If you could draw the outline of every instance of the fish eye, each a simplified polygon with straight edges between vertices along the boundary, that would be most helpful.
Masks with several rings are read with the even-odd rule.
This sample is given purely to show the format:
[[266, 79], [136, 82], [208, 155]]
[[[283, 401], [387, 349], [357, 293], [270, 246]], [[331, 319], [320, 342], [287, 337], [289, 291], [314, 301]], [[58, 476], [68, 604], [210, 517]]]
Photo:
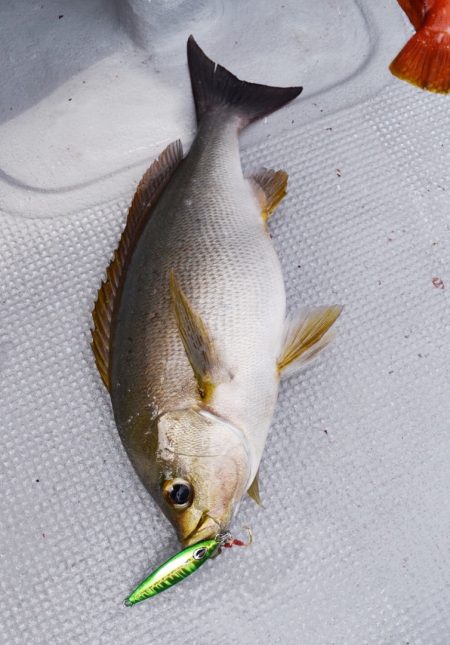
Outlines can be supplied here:
[[202, 547], [194, 551], [193, 555], [194, 559], [199, 560], [203, 559], [206, 554], [207, 550], [205, 547]]
[[168, 480], [163, 485], [163, 491], [166, 499], [173, 508], [180, 510], [187, 508], [191, 505], [193, 497], [193, 492], [190, 483], [183, 479], [177, 478], [178, 479]]

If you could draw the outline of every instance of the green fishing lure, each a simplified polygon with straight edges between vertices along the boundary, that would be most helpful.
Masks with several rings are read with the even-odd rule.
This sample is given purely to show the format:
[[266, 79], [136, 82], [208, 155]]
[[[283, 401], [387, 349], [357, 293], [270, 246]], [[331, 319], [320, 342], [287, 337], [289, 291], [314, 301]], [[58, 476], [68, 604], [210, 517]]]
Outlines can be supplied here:
[[247, 546], [251, 543], [251, 532], [248, 544], [244, 544], [241, 540], [232, 539], [229, 533], [200, 541], [186, 548], [175, 555], [161, 565], [139, 584], [125, 600], [123, 605], [130, 607], [146, 599], [154, 596], [180, 582], [200, 568], [213, 554], [219, 553], [222, 547]]

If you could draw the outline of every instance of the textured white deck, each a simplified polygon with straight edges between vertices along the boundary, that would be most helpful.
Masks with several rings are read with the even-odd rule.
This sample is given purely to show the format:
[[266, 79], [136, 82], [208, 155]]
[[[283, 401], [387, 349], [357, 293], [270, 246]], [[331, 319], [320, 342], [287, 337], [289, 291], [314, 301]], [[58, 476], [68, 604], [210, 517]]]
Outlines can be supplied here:
[[[0, 48], [4, 48], [0, 78], [0, 343], [0, 644], [85, 644], [237, 645], [447, 645], [450, 641], [450, 421], [450, 143], [450, 99], [421, 92], [389, 76], [387, 65], [410, 33], [396, 3], [340, 0], [265, 2], [134, 2], [22, 0], [0, 7]], [[261, 468], [262, 509], [245, 500], [235, 526], [251, 525], [255, 539], [252, 549], [227, 552], [180, 586], [130, 610], [120, 604], [135, 582], [178, 548], [174, 533], [138, 480], [120, 444], [107, 395], [96, 372], [89, 347], [90, 312], [100, 280], [121, 229], [133, 189], [150, 160], [169, 141], [181, 136], [187, 148], [195, 127], [185, 56], [185, 40], [192, 31], [207, 54], [247, 80], [277, 84], [304, 84], [304, 95], [289, 107], [248, 130], [242, 140], [244, 165], [281, 167], [290, 173], [290, 191], [270, 225], [284, 270], [290, 307], [337, 302], [345, 305], [334, 346], [308, 371], [284, 384]]]

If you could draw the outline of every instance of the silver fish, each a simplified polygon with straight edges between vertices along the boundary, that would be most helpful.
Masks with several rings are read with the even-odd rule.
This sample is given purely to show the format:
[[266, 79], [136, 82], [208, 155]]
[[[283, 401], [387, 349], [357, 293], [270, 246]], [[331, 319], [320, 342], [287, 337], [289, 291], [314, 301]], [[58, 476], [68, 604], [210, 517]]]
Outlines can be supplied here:
[[287, 321], [285, 292], [281, 268], [267, 229], [268, 218], [286, 193], [287, 173], [263, 168], [247, 178], [242, 175], [237, 134], [248, 124], [278, 109], [301, 93], [301, 87], [278, 88], [244, 82], [207, 58], [191, 36], [188, 41], [188, 61], [199, 129], [189, 152], [184, 159], [180, 141], [170, 144], [144, 175], [137, 189], [120, 243], [100, 290], [94, 312], [93, 348], [100, 373], [110, 392], [115, 418], [124, 446], [141, 479], [177, 531], [185, 547], [225, 531], [246, 492], [259, 499], [257, 473], [276, 402], [280, 377], [294, 374], [329, 342], [329, 329], [342, 310], [338, 306], [304, 309]]

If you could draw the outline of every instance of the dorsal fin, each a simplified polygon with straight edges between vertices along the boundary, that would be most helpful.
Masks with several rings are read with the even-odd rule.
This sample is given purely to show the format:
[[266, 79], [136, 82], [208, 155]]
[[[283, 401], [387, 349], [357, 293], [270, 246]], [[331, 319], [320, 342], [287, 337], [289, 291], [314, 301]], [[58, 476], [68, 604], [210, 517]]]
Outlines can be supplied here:
[[263, 167], [250, 176], [249, 179], [255, 190], [256, 195], [261, 206], [263, 221], [267, 221], [274, 210], [275, 210], [286, 194], [287, 190], [288, 175], [285, 171], [268, 169]]
[[92, 348], [100, 375], [106, 387], [110, 390], [110, 376], [109, 372], [111, 331], [114, 308], [120, 291], [128, 261], [143, 228], [160, 196], [183, 158], [182, 143], [178, 140], [169, 145], [152, 164], [141, 179], [136, 191], [129, 210], [126, 224], [113, 258], [106, 272], [106, 279], [102, 282], [92, 314], [94, 325], [92, 332]]

